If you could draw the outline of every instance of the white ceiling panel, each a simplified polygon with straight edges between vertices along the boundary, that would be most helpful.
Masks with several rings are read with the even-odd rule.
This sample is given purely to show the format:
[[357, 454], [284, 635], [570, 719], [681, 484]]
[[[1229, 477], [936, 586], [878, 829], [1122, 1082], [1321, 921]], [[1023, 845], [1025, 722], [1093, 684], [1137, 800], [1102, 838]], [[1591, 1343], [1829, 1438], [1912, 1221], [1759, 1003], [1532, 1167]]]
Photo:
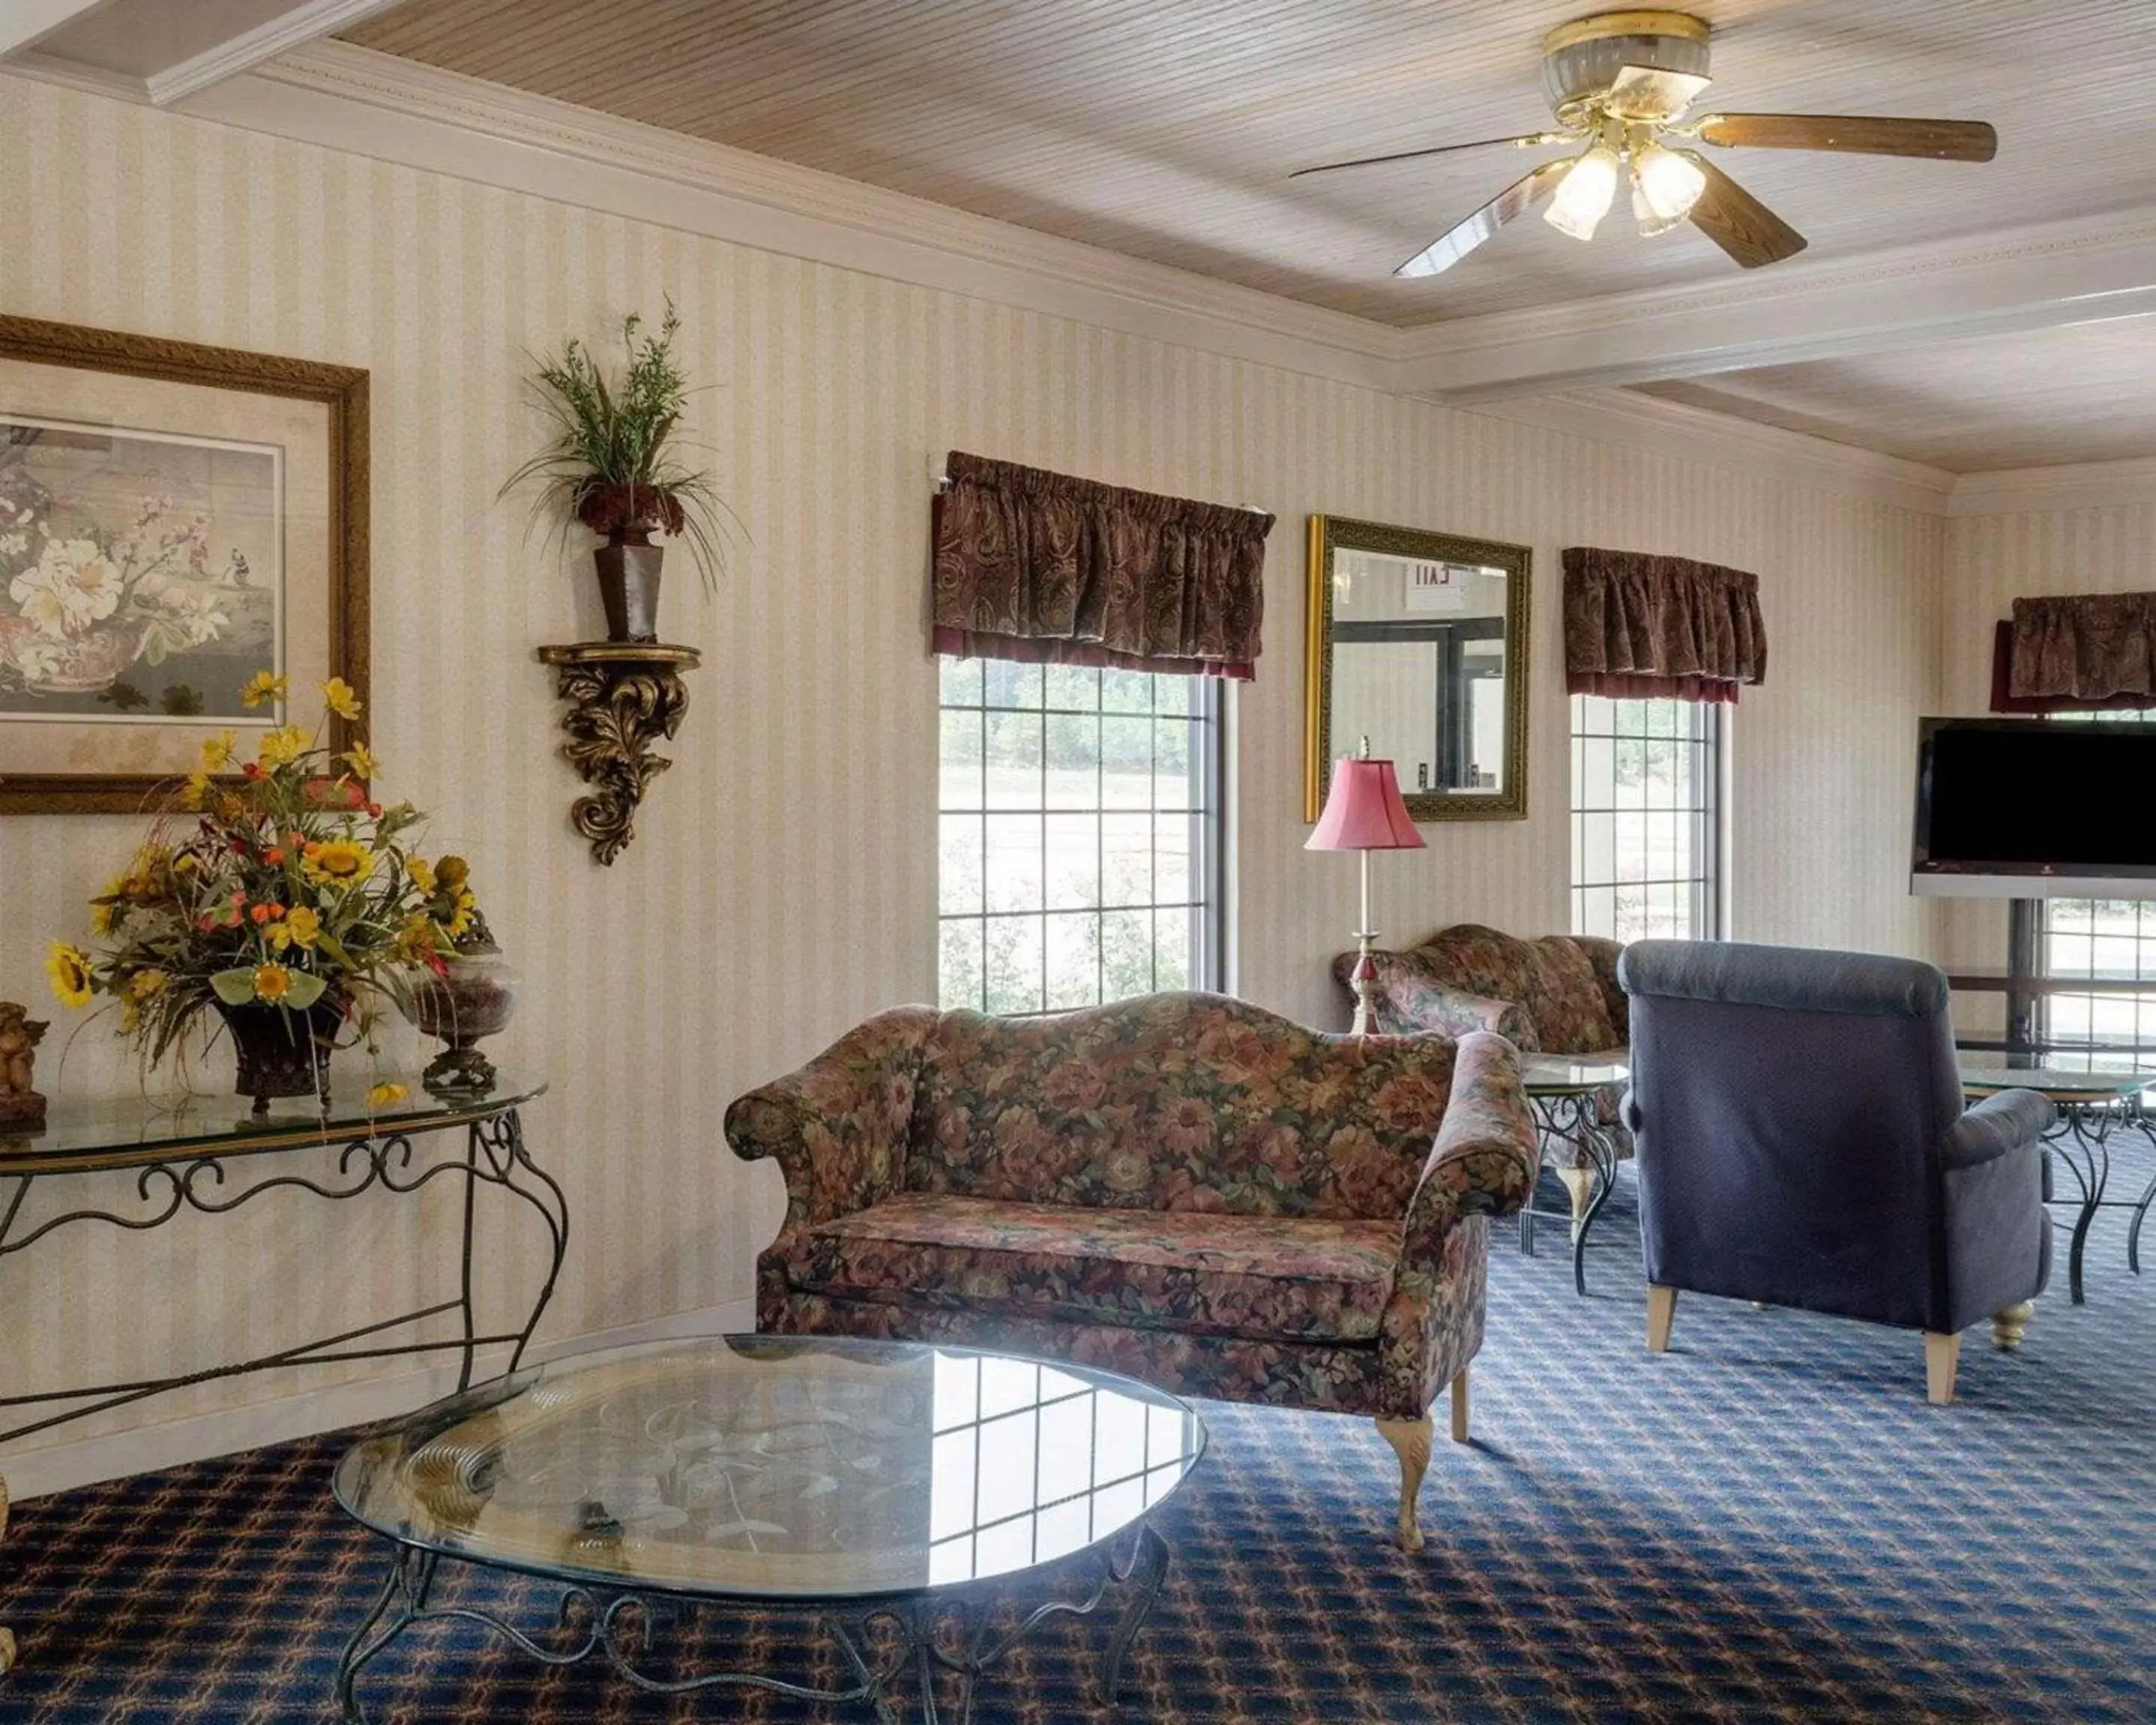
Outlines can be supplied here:
[[1638, 386], [1644, 393], [1964, 473], [2156, 457], [2156, 317], [2143, 316], [2062, 327], [2023, 336], [1940, 344], [1901, 352], [1729, 372], [1697, 381], [1672, 381]]
[[[1735, 266], [1688, 226], [1652, 241], [1614, 230], [1582, 245], [1532, 220], [1516, 223], [1444, 276], [1400, 284], [1389, 270], [1529, 166], [1525, 153], [1496, 150], [1290, 184], [1290, 171], [1319, 161], [1530, 130], [1547, 123], [1537, 44], [1549, 27], [1594, 8], [1576, 0], [412, 0], [345, 32], [355, 43], [1189, 270], [1400, 325], [1728, 277]], [[2156, 0], [1702, 0], [1691, 8], [1715, 25], [1713, 107], [1980, 118], [1999, 128], [1999, 159], [1988, 166], [1748, 150], [1717, 152], [1717, 162], [1810, 237], [1816, 259], [2142, 205], [2153, 195], [2146, 140], [2156, 119]]]

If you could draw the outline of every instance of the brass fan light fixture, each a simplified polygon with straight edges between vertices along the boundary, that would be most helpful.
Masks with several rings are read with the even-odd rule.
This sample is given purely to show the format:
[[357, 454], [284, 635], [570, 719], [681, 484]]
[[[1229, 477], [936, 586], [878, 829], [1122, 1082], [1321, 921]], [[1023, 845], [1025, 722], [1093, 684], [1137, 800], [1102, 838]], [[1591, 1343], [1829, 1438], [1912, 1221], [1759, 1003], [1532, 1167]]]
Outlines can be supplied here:
[[1697, 143], [1984, 162], [1996, 154], [1996, 131], [1980, 121], [1883, 117], [1719, 113], [1683, 118], [1709, 84], [1709, 25], [1692, 14], [1666, 10], [1625, 10], [1579, 18], [1550, 32], [1543, 44], [1544, 79], [1558, 128], [1520, 136], [1431, 147], [1305, 168], [1291, 178], [1488, 146], [1585, 146], [1578, 153], [1534, 168], [1397, 269], [1404, 278], [1433, 275], [1455, 264], [1507, 223], [1549, 198], [1545, 218], [1557, 229], [1582, 241], [1590, 239], [1629, 176], [1632, 213], [1642, 234], [1658, 234], [1688, 220], [1745, 269], [1779, 262], [1805, 249], [1805, 239], [1689, 146]]

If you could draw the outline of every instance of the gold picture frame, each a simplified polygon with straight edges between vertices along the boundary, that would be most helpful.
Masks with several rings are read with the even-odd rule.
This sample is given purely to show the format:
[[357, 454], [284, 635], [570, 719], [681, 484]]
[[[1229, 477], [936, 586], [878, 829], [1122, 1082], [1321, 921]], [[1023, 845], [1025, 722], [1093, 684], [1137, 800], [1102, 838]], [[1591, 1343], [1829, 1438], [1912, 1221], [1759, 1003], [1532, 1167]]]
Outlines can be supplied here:
[[1506, 578], [1503, 783], [1494, 792], [1401, 790], [1405, 807], [1414, 821], [1522, 819], [1527, 817], [1530, 595], [1532, 557], [1529, 547], [1342, 517], [1312, 515], [1308, 521], [1306, 639], [1305, 822], [1319, 819], [1335, 749], [1332, 734], [1334, 553], [1347, 549], [1431, 562], [1469, 564], [1503, 572]]
[[[369, 690], [369, 373], [362, 368], [27, 318], [0, 316], [0, 815], [141, 812], [194, 765], [206, 726], [258, 732], [283, 721], [281, 708], [237, 713], [237, 666], [262, 670], [258, 639], [295, 685], [339, 676], [365, 701]], [[131, 511], [123, 495], [129, 485], [169, 481], [180, 495], [144, 495]], [[340, 718], [328, 740], [341, 751], [358, 733]]]

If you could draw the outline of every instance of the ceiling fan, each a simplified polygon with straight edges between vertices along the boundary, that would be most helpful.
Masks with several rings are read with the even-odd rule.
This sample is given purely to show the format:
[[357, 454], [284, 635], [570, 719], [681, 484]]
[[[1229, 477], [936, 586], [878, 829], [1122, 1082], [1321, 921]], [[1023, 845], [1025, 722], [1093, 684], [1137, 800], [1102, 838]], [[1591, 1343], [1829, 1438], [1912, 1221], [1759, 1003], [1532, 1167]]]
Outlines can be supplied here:
[[1689, 220], [1743, 268], [1754, 268], [1792, 257], [1808, 244], [1803, 236], [1688, 145], [1838, 151], [1984, 162], [1996, 153], [1996, 131], [1980, 121], [1716, 112], [1686, 121], [1685, 113], [1709, 85], [1709, 25], [1691, 14], [1669, 10], [1625, 10], [1582, 17], [1551, 31], [1543, 44], [1544, 79], [1558, 128], [1517, 136], [1397, 152], [1301, 169], [1291, 178], [1496, 146], [1586, 146], [1578, 153], [1539, 165], [1405, 262], [1394, 273], [1409, 278], [1443, 272], [1548, 196], [1547, 221], [1583, 242], [1591, 239], [1629, 171], [1633, 213], [1642, 234], [1657, 234]]

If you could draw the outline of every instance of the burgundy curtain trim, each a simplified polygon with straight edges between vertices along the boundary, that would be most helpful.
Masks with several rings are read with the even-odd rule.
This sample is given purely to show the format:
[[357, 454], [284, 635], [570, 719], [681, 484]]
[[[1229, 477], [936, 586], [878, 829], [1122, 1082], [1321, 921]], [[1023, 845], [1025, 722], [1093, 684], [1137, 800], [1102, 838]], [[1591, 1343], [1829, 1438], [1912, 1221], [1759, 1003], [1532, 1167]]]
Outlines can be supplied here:
[[2143, 711], [2156, 708], [2156, 696], [2122, 693], [2097, 699], [2069, 695], [2015, 696], [2011, 691], [2015, 625], [2010, 620], [2000, 620], [1995, 626], [1991, 689], [1990, 711], [1999, 713], [2030, 715], [2099, 711]]
[[1242, 681], [1255, 680], [1255, 665], [1250, 662], [1183, 659], [1126, 654], [1091, 643], [978, 633], [939, 625], [933, 629], [932, 652], [963, 658], [993, 659], [1020, 663], [1057, 664], [1167, 675], [1199, 675]]
[[1568, 675], [1567, 688], [1569, 694], [1596, 696], [1613, 699], [1671, 699], [1702, 704], [1738, 704], [1742, 685], [1732, 681], [1695, 676], [1667, 677], [1637, 673], [1577, 672]]
[[2015, 700], [2065, 698], [2081, 710], [2105, 709], [2115, 704], [2138, 709], [2156, 705], [2156, 592], [2126, 592], [2014, 599], [2007, 693]]

